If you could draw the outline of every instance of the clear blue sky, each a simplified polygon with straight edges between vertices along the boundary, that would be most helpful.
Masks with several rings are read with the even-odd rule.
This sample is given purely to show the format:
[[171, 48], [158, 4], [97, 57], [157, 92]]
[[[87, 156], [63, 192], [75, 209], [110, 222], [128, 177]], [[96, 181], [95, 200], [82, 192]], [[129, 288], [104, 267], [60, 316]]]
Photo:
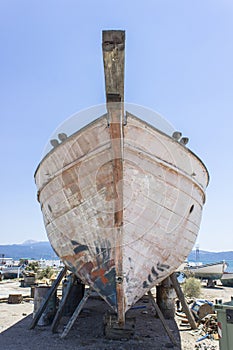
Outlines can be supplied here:
[[77, 111], [105, 102], [104, 81], [101, 46], [101, 30], [106, 29], [126, 29], [126, 61], [125, 100], [148, 107], [162, 114], [178, 129], [190, 138], [189, 146], [205, 163], [209, 169], [211, 180], [207, 192], [207, 198], [198, 240], [201, 249], [219, 250], [233, 250], [233, 189], [232, 185], [233, 169], [232, 144], [233, 120], [233, 2], [229, 0], [163, 0], [125, 1], [31, 0], [0, 0], [0, 83], [1, 151], [0, 211], [1, 215], [0, 244], [20, 243], [28, 239], [47, 240], [39, 205], [36, 199], [36, 191], [33, 174], [41, 158], [44, 147], [56, 127], [68, 117]]

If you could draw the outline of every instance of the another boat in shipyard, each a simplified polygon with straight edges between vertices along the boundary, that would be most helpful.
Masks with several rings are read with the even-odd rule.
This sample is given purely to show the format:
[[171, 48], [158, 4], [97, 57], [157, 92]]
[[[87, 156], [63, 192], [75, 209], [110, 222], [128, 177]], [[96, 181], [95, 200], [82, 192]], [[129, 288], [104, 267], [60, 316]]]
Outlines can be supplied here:
[[187, 140], [178, 132], [169, 135], [124, 109], [124, 67], [125, 31], [103, 31], [103, 41], [102, 45], [105, 77], [106, 97], [106, 113], [81, 129], [69, 134], [59, 134], [58, 139], [50, 141], [54, 148], [45, 155], [35, 172], [35, 180], [38, 190], [38, 196], [48, 237], [53, 248], [68, 268], [87, 285], [94, 289], [112, 308], [117, 313], [119, 324], [123, 325], [125, 321], [125, 313], [147, 292], [175, 271], [188, 255], [194, 244], [199, 230], [203, 206], [205, 202], [205, 192], [209, 179], [208, 172], [202, 161], [185, 146]]
[[24, 266], [16, 264], [12, 258], [8, 258], [2, 257], [0, 259], [0, 280], [7, 279], [16, 278], [22, 276], [22, 272], [24, 271]]
[[221, 279], [220, 279], [223, 286], [232, 287], [233, 287], [233, 272], [227, 272], [225, 271], [222, 276]]
[[209, 280], [211, 281], [221, 279], [227, 267], [227, 263], [224, 261], [221, 261], [217, 262], [203, 264], [201, 263], [188, 263], [185, 267], [184, 265], [183, 272], [186, 274], [190, 274], [197, 278], [204, 280]]

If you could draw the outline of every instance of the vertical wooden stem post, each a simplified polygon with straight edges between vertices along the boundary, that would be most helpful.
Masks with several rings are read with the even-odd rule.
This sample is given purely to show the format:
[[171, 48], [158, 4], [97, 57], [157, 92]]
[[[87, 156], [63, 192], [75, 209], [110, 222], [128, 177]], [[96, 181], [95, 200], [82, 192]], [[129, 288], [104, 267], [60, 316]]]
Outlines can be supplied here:
[[123, 129], [124, 103], [124, 73], [125, 51], [125, 32], [120, 30], [112, 30], [108, 31], [103, 31], [103, 40], [102, 45], [104, 66], [106, 98], [109, 123], [109, 131], [111, 142], [113, 174], [114, 198], [114, 221], [115, 243], [115, 258], [116, 280], [116, 289], [117, 305], [118, 321], [119, 325], [123, 327], [125, 323], [125, 309], [124, 286], [123, 268], [122, 264], [123, 228], [123, 143], [124, 133]]

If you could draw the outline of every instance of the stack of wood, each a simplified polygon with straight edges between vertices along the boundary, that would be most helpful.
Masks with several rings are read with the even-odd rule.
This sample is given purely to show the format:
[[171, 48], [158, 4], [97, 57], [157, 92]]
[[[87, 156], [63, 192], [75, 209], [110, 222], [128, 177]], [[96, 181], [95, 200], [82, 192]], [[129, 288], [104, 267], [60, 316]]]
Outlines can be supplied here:
[[217, 318], [217, 314], [208, 314], [201, 320], [201, 324], [203, 325], [202, 329], [205, 334], [207, 334], [212, 335], [212, 336], [215, 340], [219, 339], [218, 334]]
[[[193, 335], [197, 335], [203, 336], [208, 335], [208, 337], [218, 340], [219, 339], [218, 334], [217, 318], [217, 314], [213, 313], [211, 313], [202, 318], [197, 321], [197, 330], [191, 331], [192, 336]], [[178, 315], [179, 325], [181, 328], [186, 327], [190, 328], [189, 322], [186, 315], [182, 312], [176, 312], [177, 317]]]
[[35, 285], [36, 273], [31, 271], [24, 271], [23, 274], [23, 279], [21, 281], [21, 286], [24, 287], [29, 287]]
[[197, 299], [193, 304], [191, 307], [191, 310], [195, 317], [197, 321], [202, 320], [205, 316], [213, 313], [214, 312], [213, 303], [210, 302], [206, 300], [203, 300]]

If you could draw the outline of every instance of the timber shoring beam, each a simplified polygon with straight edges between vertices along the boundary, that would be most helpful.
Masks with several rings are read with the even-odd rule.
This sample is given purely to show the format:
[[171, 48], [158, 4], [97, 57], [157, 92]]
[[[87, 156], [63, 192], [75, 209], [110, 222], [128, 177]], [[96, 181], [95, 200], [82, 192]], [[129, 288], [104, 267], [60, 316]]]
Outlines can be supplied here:
[[73, 325], [81, 311], [92, 291], [90, 287], [89, 289], [86, 290], [84, 295], [82, 299], [75, 310], [69, 321], [60, 337], [63, 338], [65, 338], [71, 329]]
[[34, 329], [38, 322], [41, 316], [45, 310], [47, 305], [49, 301], [56, 291], [62, 279], [66, 273], [67, 271], [67, 267], [65, 266], [60, 272], [58, 275], [58, 276], [52, 285], [45, 297], [44, 302], [42, 302], [37, 312], [36, 313], [34, 318], [31, 323], [29, 327], [29, 329]]
[[56, 332], [59, 325], [59, 322], [62, 316], [63, 311], [69, 297], [71, 290], [73, 286], [73, 279], [70, 279], [69, 284], [68, 284], [63, 297], [61, 301], [58, 309], [52, 324], [51, 328], [53, 333], [55, 333]]
[[174, 319], [175, 315], [175, 299], [176, 295], [173, 284], [172, 283], [169, 277], [168, 277], [162, 281], [157, 287], [156, 285], [156, 301], [165, 319]]
[[175, 340], [174, 336], [169, 328], [163, 315], [157, 303], [154, 299], [153, 295], [152, 294], [150, 290], [148, 293], [148, 295], [152, 303], [153, 307], [154, 307], [159, 318], [160, 319], [163, 326], [168, 335], [174, 346], [178, 345], [177, 344], [176, 340]]
[[187, 317], [189, 322], [192, 329], [197, 329], [197, 325], [195, 321], [194, 317], [191, 312], [189, 308], [182, 290], [178, 281], [177, 282], [177, 277], [175, 272], [171, 274], [170, 277], [178, 298], [180, 300], [183, 310], [185, 313]]

